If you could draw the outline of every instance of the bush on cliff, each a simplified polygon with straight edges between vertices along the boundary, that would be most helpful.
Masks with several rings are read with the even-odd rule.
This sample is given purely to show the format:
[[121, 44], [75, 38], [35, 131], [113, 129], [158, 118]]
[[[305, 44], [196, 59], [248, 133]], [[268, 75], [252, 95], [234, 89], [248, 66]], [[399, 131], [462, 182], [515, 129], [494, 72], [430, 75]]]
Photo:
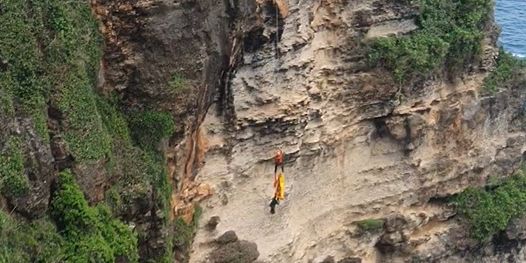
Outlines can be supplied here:
[[113, 262], [118, 258], [123, 257], [127, 258], [130, 262], [134, 262], [138, 261], [137, 241], [137, 236], [123, 223], [111, 217], [109, 209], [103, 205], [96, 207], [90, 207], [84, 197], [81, 191], [70, 172], [66, 171], [59, 175], [58, 188], [51, 202], [51, 216], [55, 221], [65, 241], [65, 260], [73, 262], [87, 262], [92, 259], [98, 262]]
[[481, 42], [484, 36], [484, 29], [491, 16], [493, 9], [493, 0], [465, 0], [461, 1], [447, 0], [419, 0], [420, 13], [416, 21], [419, 29], [407, 36], [380, 38], [373, 42], [370, 47], [369, 60], [372, 65], [382, 67], [390, 71], [397, 82], [401, 84], [407, 83], [418, 77], [425, 77], [436, 72], [444, 67], [449, 74], [459, 74], [477, 58], [481, 50]]
[[523, 80], [526, 66], [526, 60], [514, 57], [512, 54], [508, 53], [501, 49], [497, 60], [497, 64], [495, 69], [485, 78], [484, 83], [484, 88], [486, 91], [494, 93], [500, 88], [506, 88], [511, 86], [515, 84], [519, 80]]
[[458, 211], [467, 221], [470, 226], [472, 236], [478, 240], [483, 241], [487, 240], [500, 231], [505, 230], [509, 222], [512, 218], [524, 215], [526, 208], [526, 176], [521, 174], [512, 177], [492, 189], [482, 189], [468, 188], [453, 199], [453, 203], [457, 205]]

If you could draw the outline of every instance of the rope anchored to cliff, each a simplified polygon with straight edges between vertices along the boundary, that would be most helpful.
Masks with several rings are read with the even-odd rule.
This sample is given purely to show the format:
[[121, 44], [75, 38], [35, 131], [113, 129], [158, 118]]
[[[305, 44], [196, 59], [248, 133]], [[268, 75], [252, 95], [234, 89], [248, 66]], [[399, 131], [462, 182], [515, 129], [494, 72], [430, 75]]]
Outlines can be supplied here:
[[279, 12], [279, 8], [277, 0], [274, 0], [275, 14], [276, 25], [275, 38], [275, 49], [276, 67], [276, 72], [278, 68], [279, 58], [279, 50], [278, 46], [279, 36], [279, 16], [280, 16]]
[[[285, 189], [284, 166], [284, 155], [282, 150], [278, 149], [274, 158], [275, 164], [273, 186], [274, 190], [274, 194], [270, 203], [270, 213], [274, 215], [276, 205], [279, 205], [279, 201], [284, 200], [285, 196]], [[276, 60], [274, 72], [274, 78], [275, 76], [274, 84], [278, 86], [278, 75], [280, 58], [279, 49], [279, 38], [280, 30], [279, 26], [280, 12], [280, 3], [279, 0], [274, 0], [275, 16], [276, 23], [274, 44], [275, 48], [275, 58]], [[278, 173], [278, 167], [282, 170]]]

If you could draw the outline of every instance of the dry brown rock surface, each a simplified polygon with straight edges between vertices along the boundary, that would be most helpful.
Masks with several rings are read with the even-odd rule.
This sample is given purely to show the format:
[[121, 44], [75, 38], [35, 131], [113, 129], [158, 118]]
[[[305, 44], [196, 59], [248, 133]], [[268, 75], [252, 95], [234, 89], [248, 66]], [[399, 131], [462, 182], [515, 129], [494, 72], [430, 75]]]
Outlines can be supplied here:
[[[416, 29], [414, 22], [415, 8], [393, 1], [305, 1], [288, 1], [288, 12], [277, 29], [279, 39], [277, 56], [273, 41], [249, 44], [232, 76], [229, 94], [230, 115], [210, 109], [201, 127], [208, 142], [208, 151], [195, 180], [211, 185], [214, 195], [202, 203], [204, 210], [202, 223], [194, 242], [190, 262], [213, 262], [214, 249], [210, 242], [226, 231], [233, 230], [239, 238], [256, 243], [260, 262], [321, 262], [329, 257], [336, 261], [346, 262], [346, 257], [363, 262], [403, 262], [408, 260], [470, 262], [483, 258], [485, 262], [499, 262], [506, 255], [496, 251], [492, 254], [456, 253], [471, 245], [453, 217], [452, 209], [439, 199], [460, 192], [469, 186], [483, 185], [490, 175], [507, 176], [517, 168], [521, 160], [526, 140], [525, 130], [517, 126], [518, 106], [526, 99], [518, 90], [512, 90], [486, 97], [481, 94], [482, 83], [487, 73], [475, 70], [452, 82], [438, 78], [414, 85], [403, 86], [395, 85], [386, 72], [370, 69], [366, 64], [364, 42], [371, 38], [404, 34]], [[279, 205], [275, 216], [269, 213], [268, 204], [272, 195], [273, 151], [282, 146], [286, 154], [286, 200]], [[387, 219], [384, 229], [376, 233], [360, 234], [354, 222], [371, 218]], [[488, 37], [483, 62], [491, 66], [496, 49]], [[269, 36], [276, 35], [275, 23], [262, 23], [259, 31]], [[209, 219], [217, 215], [221, 220], [212, 232], [206, 225]], [[260, 16], [273, 17], [263, 11]], [[393, 216], [399, 219], [390, 223]]]

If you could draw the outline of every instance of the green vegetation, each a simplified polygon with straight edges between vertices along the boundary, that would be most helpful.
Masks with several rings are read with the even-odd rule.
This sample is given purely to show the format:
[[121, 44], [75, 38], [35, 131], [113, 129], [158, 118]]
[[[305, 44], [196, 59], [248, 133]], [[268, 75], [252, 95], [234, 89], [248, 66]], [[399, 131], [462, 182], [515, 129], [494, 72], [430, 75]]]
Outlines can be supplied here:
[[[57, 191], [51, 202], [51, 219], [45, 218], [28, 223], [21, 220], [16, 220], [0, 210], [0, 235], [7, 238], [0, 239], [0, 262], [110, 262], [114, 262], [118, 259], [124, 259], [128, 262], [138, 262], [137, 237], [126, 225], [113, 218], [108, 208], [102, 204], [92, 208], [88, 204], [70, 172], [66, 171], [60, 174]], [[55, 224], [51, 223], [52, 219]]]
[[[106, 202], [111, 208], [114, 214], [121, 215], [125, 217], [129, 216], [129, 212], [137, 209], [137, 205], [149, 206], [146, 202], [151, 199], [152, 191], [155, 196], [155, 205], [162, 208], [165, 214], [164, 219], [168, 218], [170, 196], [172, 190], [165, 170], [166, 164], [163, 156], [157, 149], [161, 140], [172, 134], [174, 126], [171, 116], [167, 113], [148, 111], [140, 112], [135, 110], [126, 116], [118, 109], [119, 102], [116, 96], [112, 96], [109, 100], [102, 98], [97, 98], [97, 106], [102, 118], [103, 125], [111, 138], [111, 155], [109, 156], [112, 174], [119, 178], [106, 194]], [[167, 246], [165, 262], [172, 262], [171, 246]], [[167, 244], [171, 242], [168, 236]], [[142, 234], [139, 238], [146, 238]], [[154, 259], [158, 261], [162, 259]]]
[[0, 236], [5, 237], [0, 239], [0, 262], [33, 262], [52, 263], [64, 262], [64, 248], [64, 241], [57, 231], [54, 225], [47, 219], [42, 219], [36, 220], [31, 223], [27, 223], [17, 220], [4, 212], [0, 210]]
[[5, 89], [2, 87], [9, 87], [10, 84], [5, 83], [1, 82], [6, 80], [0, 76], [0, 114], [6, 118], [7, 119], [11, 119], [14, 115], [14, 108], [13, 103], [12, 96], [9, 90], [10, 89], [5, 88]]
[[[172, 190], [165, 169], [166, 165], [162, 154], [156, 149], [161, 140], [172, 134], [174, 125], [170, 115], [166, 113], [148, 111], [142, 112], [135, 111], [126, 116], [117, 108], [118, 102], [115, 96], [110, 100], [99, 98], [97, 103], [105, 128], [112, 139], [110, 160], [112, 164], [111, 171], [119, 179], [106, 194], [106, 202], [111, 208], [114, 214], [125, 216], [129, 216], [129, 212], [137, 209], [137, 205], [149, 205], [144, 203], [151, 199], [152, 191], [155, 196], [156, 205], [162, 208], [165, 214], [164, 218], [168, 219], [169, 203]], [[170, 245], [172, 237], [168, 236], [166, 241], [168, 245], [164, 258], [154, 259], [155, 262], [173, 262], [173, 256]], [[139, 238], [148, 238], [142, 233]]]
[[71, 1], [49, 0], [45, 1], [29, 0], [22, 1], [6, 0], [2, 5], [2, 15], [0, 21], [0, 59], [7, 61], [7, 72], [0, 75], [0, 86], [11, 93], [20, 107], [20, 111], [31, 117], [38, 135], [45, 141], [49, 141], [47, 127], [47, 101], [52, 101], [65, 115], [65, 137], [75, 157], [80, 161], [96, 160], [105, 156], [109, 151], [109, 140], [102, 127], [95, 103], [94, 83], [101, 52], [101, 39], [97, 30], [97, 24], [87, 3], [80, 1]]
[[[154, 193], [154, 205], [168, 212], [171, 190], [166, 171], [166, 161], [158, 148], [161, 141], [173, 133], [175, 125], [170, 114], [164, 112], [131, 110], [122, 106], [118, 95], [103, 97], [94, 90], [101, 54], [102, 39], [98, 32], [98, 26], [87, 1], [33, 0], [6, 0], [1, 3], [0, 33], [0, 121], [12, 121], [15, 116], [30, 117], [36, 132], [45, 142], [49, 142], [49, 132], [47, 127], [48, 107], [52, 107], [60, 112], [60, 129], [75, 162], [81, 164], [103, 160], [107, 161], [108, 174], [115, 183], [106, 195], [107, 207], [101, 204], [90, 208], [69, 171], [61, 173], [58, 189], [51, 202], [50, 219], [18, 224], [9, 216], [0, 214], [0, 231], [24, 228], [14, 240], [0, 242], [0, 262], [78, 262], [107, 262], [120, 261], [120, 257], [127, 257], [129, 261], [137, 261], [137, 237], [114, 216], [127, 217], [132, 206], [149, 206]], [[26, 194], [30, 185], [24, 173], [24, 156], [23, 145], [18, 137], [13, 137], [0, 144], [0, 188], [2, 195], [16, 197]], [[178, 91], [184, 88], [185, 80], [176, 73], [168, 83], [172, 90]], [[54, 242], [53, 252], [49, 255], [43, 242]], [[172, 262], [171, 246], [167, 246], [166, 262]], [[0, 128], [2, 135], [11, 133], [10, 127]]]
[[419, 0], [420, 14], [417, 20], [418, 30], [411, 35], [393, 38], [381, 38], [372, 43], [369, 55], [369, 60], [372, 65], [384, 67], [391, 72], [398, 83], [406, 83], [418, 77], [425, 77], [436, 72], [445, 66], [450, 74], [461, 71], [471, 63], [479, 54], [481, 50], [481, 41], [484, 35], [483, 30], [493, 10], [493, 0], [464, 0], [460, 1], [450, 0]]
[[[130, 211], [137, 209], [137, 205], [149, 206], [145, 202], [151, 199], [152, 191], [155, 195], [155, 205], [162, 208], [167, 219], [171, 189], [165, 169], [165, 161], [161, 153], [157, 151], [157, 146], [161, 140], [172, 134], [174, 123], [169, 114], [149, 111], [143, 112], [133, 112], [127, 117], [117, 108], [118, 102], [117, 97], [113, 97], [109, 101], [102, 98], [97, 99], [97, 106], [101, 114], [103, 123], [106, 130], [111, 137], [111, 144], [112, 154], [110, 155], [111, 171], [119, 179], [106, 194], [106, 203], [110, 206], [113, 213], [127, 217]], [[172, 262], [171, 246], [167, 246], [165, 262]], [[167, 244], [171, 242], [168, 236]], [[141, 234], [140, 238], [147, 238]], [[155, 259], [156, 262], [162, 259]]]
[[133, 113], [129, 121], [132, 138], [142, 149], [150, 151], [154, 150], [163, 137], [165, 138], [173, 133], [175, 125], [172, 118], [168, 113], [149, 111], [145, 111], [143, 112], [139, 112]]
[[57, 94], [56, 103], [59, 109], [65, 116], [65, 137], [70, 149], [77, 160], [81, 162], [100, 159], [106, 157], [110, 152], [110, 138], [103, 126], [96, 102], [97, 98], [93, 88], [95, 84], [95, 78], [101, 54], [101, 39], [97, 30], [97, 24], [91, 15], [89, 7], [86, 3], [76, 2], [50, 1], [47, 6], [49, 18], [48, 23], [54, 38], [46, 51], [46, 59], [49, 69], [49, 78], [55, 90], [53, 94]]
[[119, 221], [112, 218], [109, 209], [103, 205], [90, 208], [81, 191], [70, 172], [66, 171], [61, 173], [59, 177], [58, 189], [51, 203], [51, 216], [55, 221], [65, 241], [64, 259], [69, 262], [114, 262], [117, 257], [126, 257], [129, 261], [134, 262], [138, 261], [137, 238], [128, 227]]
[[144, 154], [145, 162], [148, 165], [148, 173], [151, 177], [150, 176], [151, 183], [154, 187], [156, 196], [156, 200], [158, 200], [161, 208], [163, 208], [164, 213], [166, 218], [168, 218], [168, 212], [170, 208], [170, 204], [169, 204], [172, 191], [171, 184], [169, 183], [166, 168], [166, 163], [163, 157], [158, 153], [153, 153], [152, 152]]
[[369, 232], [377, 232], [383, 230], [384, 224], [384, 220], [380, 219], [364, 219], [366, 220], [357, 221], [356, 224], [362, 231]]
[[[106, 157], [110, 151], [110, 140], [109, 136], [105, 131], [102, 125], [101, 118], [97, 110], [94, 93], [88, 89], [92, 88], [88, 82], [86, 82], [86, 73], [79, 75], [73, 75], [69, 81], [72, 81], [71, 85], [62, 90], [61, 94], [62, 96], [59, 102], [59, 107], [61, 111], [66, 113], [66, 127], [65, 138], [74, 156], [81, 162], [92, 160], [97, 160]], [[66, 80], [65, 85], [69, 84]]]
[[168, 84], [171, 90], [177, 92], [181, 91], [185, 88], [186, 82], [184, 78], [179, 74], [175, 73], [176, 74], [173, 74]]
[[38, 134], [45, 140], [47, 140], [47, 129], [45, 121], [45, 98], [49, 91], [49, 86], [44, 75], [44, 67], [42, 63], [42, 53], [39, 47], [37, 21], [38, 17], [37, 13], [32, 15], [26, 11], [30, 6], [30, 1], [25, 1], [7, 0], [2, 5], [2, 14], [0, 18], [0, 59], [6, 62], [6, 71], [0, 74], [0, 88], [8, 90], [16, 99], [20, 105], [21, 111], [27, 115], [32, 117]]
[[479, 189], [469, 188], [454, 198], [452, 203], [456, 204], [460, 215], [464, 216], [471, 227], [471, 233], [473, 237], [480, 241], [484, 241], [489, 239], [495, 234], [506, 229], [510, 219], [524, 214], [526, 210], [526, 176], [521, 174], [512, 177], [492, 189]]
[[128, 207], [132, 206], [137, 200], [148, 199], [149, 192], [154, 188], [161, 206], [167, 210], [171, 191], [165, 169], [165, 160], [157, 148], [161, 140], [171, 135], [175, 125], [171, 117], [168, 113], [148, 111], [131, 113], [129, 118], [124, 116], [115, 105], [119, 105], [114, 98], [112, 102], [99, 98], [97, 103], [105, 128], [112, 138], [111, 143], [112, 152], [110, 159], [112, 173], [119, 177], [119, 181], [108, 193], [107, 201], [111, 204], [112, 209], [118, 214], [125, 214]]
[[139, 149], [126, 144], [124, 141], [115, 141], [113, 152], [113, 166], [111, 170], [113, 174], [119, 178], [110, 190], [106, 194], [106, 201], [116, 215], [126, 215], [127, 213], [134, 204], [145, 202], [139, 200], [149, 200], [151, 194], [150, 192], [152, 187], [149, 167], [158, 165], [161, 166], [161, 164], [157, 164], [147, 163], [147, 158], [144, 153]]
[[131, 145], [131, 138], [129, 134], [128, 124], [126, 119], [124, 115], [120, 112], [116, 105], [118, 105], [118, 98], [114, 95], [111, 100], [107, 100], [99, 96], [98, 95], [97, 100], [97, 107], [99, 111], [102, 118], [102, 121], [107, 133], [115, 140], [121, 140], [127, 144]]
[[501, 49], [499, 55], [496, 68], [489, 75], [485, 80], [484, 85], [484, 90], [491, 92], [496, 92], [500, 88], [505, 88], [509, 86], [514, 84], [517, 80], [524, 76], [524, 70], [526, 67], [526, 60], [521, 59], [517, 58]]
[[198, 224], [200, 218], [202, 213], [202, 209], [200, 206], [196, 206], [193, 217], [192, 222], [188, 224], [181, 218], [176, 219], [174, 227], [175, 229], [174, 244], [178, 249], [185, 250], [190, 246], [197, 228]]
[[[67, 120], [67, 128], [65, 134], [65, 138], [68, 143], [73, 154], [79, 162], [83, 162], [91, 160], [97, 160], [105, 157], [109, 154], [110, 148], [110, 139], [107, 133], [104, 132], [101, 124], [100, 117], [95, 106], [93, 94], [88, 93], [78, 92], [72, 89], [64, 92], [63, 94], [67, 99], [59, 104], [62, 111], [69, 112]], [[69, 102], [76, 102], [74, 103], [67, 103]]]
[[18, 138], [14, 137], [10, 137], [7, 143], [7, 147], [4, 153], [0, 153], [0, 189], [2, 194], [12, 197], [19, 197], [25, 194], [29, 191], [29, 183], [27, 178], [24, 173], [24, 167], [23, 156], [21, 150], [21, 144]]

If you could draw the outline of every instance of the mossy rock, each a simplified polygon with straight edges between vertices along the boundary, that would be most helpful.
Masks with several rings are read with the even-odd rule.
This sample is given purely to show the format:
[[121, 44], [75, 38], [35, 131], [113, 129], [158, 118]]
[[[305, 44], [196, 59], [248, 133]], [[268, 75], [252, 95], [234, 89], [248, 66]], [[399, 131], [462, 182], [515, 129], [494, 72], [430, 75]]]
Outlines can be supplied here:
[[374, 233], [382, 231], [384, 228], [384, 220], [382, 219], [366, 219], [359, 221], [355, 222], [355, 223], [361, 231]]

